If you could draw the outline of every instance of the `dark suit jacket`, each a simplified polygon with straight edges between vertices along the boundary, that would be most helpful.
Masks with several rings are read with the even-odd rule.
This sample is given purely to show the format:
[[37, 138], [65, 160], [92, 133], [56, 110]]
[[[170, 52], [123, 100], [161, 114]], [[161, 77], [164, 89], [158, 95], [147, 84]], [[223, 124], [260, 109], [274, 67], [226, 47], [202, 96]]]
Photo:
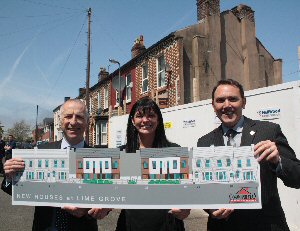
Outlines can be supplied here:
[[[276, 143], [281, 158], [282, 166], [282, 170], [280, 173], [275, 171], [276, 167], [265, 161], [260, 162], [261, 170], [261, 186], [262, 206], [262, 210], [235, 210], [230, 216], [228, 220], [219, 220], [209, 217], [208, 222], [208, 230], [274, 230], [289, 230], [285, 219], [285, 215], [282, 209], [277, 187], [277, 176], [281, 179], [286, 186], [296, 188], [300, 188], [300, 162], [297, 158], [293, 150], [289, 145], [287, 140], [283, 134], [279, 125], [274, 123], [263, 121], [255, 121], [245, 117], [241, 141], [241, 146], [248, 146], [264, 140], [270, 140]], [[218, 146], [224, 146], [223, 132], [221, 125], [219, 127], [199, 139], [197, 143], [197, 147], [205, 147], [213, 145]], [[254, 135], [251, 131], [255, 131]]]
[[[35, 209], [33, 224], [32, 229], [34, 231], [42, 231], [47, 230], [47, 228], [51, 227], [52, 219], [55, 207], [36, 206]], [[96, 231], [98, 230], [97, 221], [97, 220], [90, 217], [86, 216], [80, 218], [70, 215], [70, 230], [73, 231], [78, 231], [87, 230]], [[61, 141], [57, 141], [57, 142], [50, 143], [42, 145], [38, 148], [45, 149], [60, 149], [61, 147]], [[10, 194], [11, 196], [11, 185], [10, 183], [9, 187], [5, 187], [5, 177], [2, 183], [2, 190]], [[85, 143], [85, 148], [89, 147]]]

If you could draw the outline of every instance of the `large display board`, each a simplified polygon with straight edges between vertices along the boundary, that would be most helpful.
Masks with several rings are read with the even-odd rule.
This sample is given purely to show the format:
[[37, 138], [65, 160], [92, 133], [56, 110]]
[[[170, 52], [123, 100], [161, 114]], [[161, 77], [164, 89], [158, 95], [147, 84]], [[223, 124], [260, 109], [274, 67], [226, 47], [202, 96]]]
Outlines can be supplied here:
[[199, 147], [190, 149], [179, 147], [156, 149], [143, 149], [134, 153], [126, 153], [117, 149], [93, 149], [59, 150], [49, 149], [13, 150], [13, 156], [21, 158], [26, 162], [24, 171], [17, 174], [13, 181], [12, 205], [51, 206], [58, 206], [71, 205], [79, 207], [114, 208], [142, 208], [146, 209], [157, 208], [165, 209], [174, 208], [198, 208], [217, 209], [222, 207], [238, 209], [256, 209], [261, 208], [260, 171], [259, 165], [253, 154], [253, 147], [249, 146], [235, 148], [223, 146], [219, 147], [213, 146], [209, 147]]

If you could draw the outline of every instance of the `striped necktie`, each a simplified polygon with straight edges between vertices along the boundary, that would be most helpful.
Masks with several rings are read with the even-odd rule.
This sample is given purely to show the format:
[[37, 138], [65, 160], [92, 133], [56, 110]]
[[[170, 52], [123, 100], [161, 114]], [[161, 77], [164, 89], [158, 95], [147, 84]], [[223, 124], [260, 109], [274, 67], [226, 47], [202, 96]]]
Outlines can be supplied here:
[[226, 132], [225, 136], [227, 137], [227, 146], [234, 146], [235, 148], [236, 144], [234, 138], [237, 133], [235, 130], [231, 129], [230, 129]]

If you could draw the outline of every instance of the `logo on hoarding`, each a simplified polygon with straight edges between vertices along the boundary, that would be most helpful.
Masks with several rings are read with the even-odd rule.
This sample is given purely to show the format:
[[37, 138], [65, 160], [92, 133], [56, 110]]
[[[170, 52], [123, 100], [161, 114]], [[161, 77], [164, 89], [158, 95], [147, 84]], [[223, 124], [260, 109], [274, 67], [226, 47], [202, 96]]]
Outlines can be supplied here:
[[172, 122], [165, 122], [164, 124], [164, 128], [167, 129], [172, 128]]
[[195, 119], [190, 119], [188, 120], [183, 120], [183, 128], [194, 127], [196, 126], [196, 122]]
[[229, 203], [246, 203], [257, 202], [257, 195], [254, 193], [249, 192], [250, 187], [243, 187], [238, 192], [229, 195]]
[[262, 119], [270, 119], [279, 118], [280, 116], [280, 108], [272, 108], [268, 109], [262, 109], [257, 112]]

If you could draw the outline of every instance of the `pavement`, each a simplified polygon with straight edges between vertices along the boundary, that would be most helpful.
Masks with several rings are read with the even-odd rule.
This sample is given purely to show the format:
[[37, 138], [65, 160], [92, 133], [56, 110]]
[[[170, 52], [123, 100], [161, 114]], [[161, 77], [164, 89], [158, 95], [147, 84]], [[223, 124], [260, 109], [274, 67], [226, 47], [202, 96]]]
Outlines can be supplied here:
[[[34, 207], [28, 206], [11, 206], [11, 196], [8, 195], [1, 190], [0, 191], [0, 231], [16, 231], [20, 230], [25, 231], [31, 231], [34, 209]], [[206, 230], [207, 214], [202, 210], [192, 210], [190, 216], [184, 220], [186, 231], [195, 231]], [[119, 208], [111, 212], [108, 216], [101, 220], [98, 220], [98, 226], [100, 231], [114, 231], [117, 223], [117, 220], [120, 212]], [[4, 177], [0, 177], [0, 181], [1, 183]]]

